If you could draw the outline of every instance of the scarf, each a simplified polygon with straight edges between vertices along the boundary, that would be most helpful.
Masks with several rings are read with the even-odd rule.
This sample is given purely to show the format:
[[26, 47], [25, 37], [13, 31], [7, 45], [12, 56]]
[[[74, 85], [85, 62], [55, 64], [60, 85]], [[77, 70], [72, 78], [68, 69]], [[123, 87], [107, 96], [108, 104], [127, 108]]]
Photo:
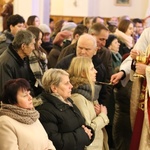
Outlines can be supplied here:
[[82, 95], [88, 100], [92, 101], [92, 100], [97, 100], [99, 96], [99, 91], [100, 93], [101, 86], [97, 85], [95, 85], [95, 89], [94, 98], [92, 99], [92, 93], [91, 88], [89, 84], [81, 84], [83, 85], [79, 85], [78, 88], [73, 89], [72, 92], [73, 93], [78, 93]]
[[38, 87], [38, 85], [42, 87], [42, 82], [41, 84], [42, 77], [44, 73], [47, 69], [47, 63], [48, 63], [46, 54], [39, 49], [40, 50], [33, 50], [30, 55], [29, 57], [29, 61], [30, 67], [36, 79], [35, 87]]
[[14, 105], [6, 104], [2, 104], [2, 106], [0, 110], [0, 116], [4, 115], [9, 116], [9, 117], [14, 119], [22, 123], [29, 125], [33, 124], [39, 117], [39, 115], [38, 110], [37, 112], [34, 108], [30, 109], [25, 109]]

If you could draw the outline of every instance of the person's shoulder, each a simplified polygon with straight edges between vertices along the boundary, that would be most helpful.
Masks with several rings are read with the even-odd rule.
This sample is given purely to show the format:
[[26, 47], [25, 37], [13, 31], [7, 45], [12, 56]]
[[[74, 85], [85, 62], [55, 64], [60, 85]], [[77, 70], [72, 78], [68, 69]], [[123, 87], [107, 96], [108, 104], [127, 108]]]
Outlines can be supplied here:
[[0, 44], [6, 41], [7, 37], [6, 36], [4, 33], [0, 33]]
[[[68, 69], [67, 66], [70, 65], [71, 60], [75, 57], [76, 57], [76, 54], [72, 53], [73, 54], [70, 54], [66, 56], [59, 61], [58, 62], [56, 65], [56, 68], [61, 68], [63, 66], [61, 65], [67, 65], [66, 68], [62, 68], [63, 69]], [[67, 63], [68, 64], [66, 64], [66, 63]]]
[[71, 44], [64, 48], [64, 50], [69, 49], [76, 48], [76, 45], [78, 44], [74, 43], [72, 44]]
[[9, 60], [9, 63], [12, 59], [12, 57], [10, 53], [9, 52], [8, 48], [7, 47], [5, 48], [1, 48], [0, 46], [0, 61], [8, 63]]
[[78, 93], [73, 93], [75, 94], [72, 94], [70, 98], [72, 98], [70, 99], [74, 101], [72, 102], [80, 102], [80, 103], [87, 100], [83, 95]]
[[96, 57], [99, 56], [97, 57], [102, 56], [108, 55], [106, 56], [111, 56], [111, 52], [108, 48], [104, 47], [101, 48], [101, 49], [97, 51], [96, 55], [93, 56], [94, 59]]
[[102, 51], [109, 53], [111, 53], [111, 52], [108, 48], [104, 47], [103, 46]]
[[[2, 51], [2, 49], [4, 49], [4, 51], [2, 53], [0, 53], [0, 60], [1, 58], [4, 59], [5, 58], [7, 60], [7, 59], [14, 60], [16, 59], [15, 54], [12, 52], [12, 50], [10, 49], [9, 45], [7, 46], [2, 48], [0, 45], [0, 52]], [[3, 57], [3, 58], [2, 57]]]
[[37, 106], [35, 106], [35, 108], [41, 115], [45, 115], [51, 113], [52, 113], [56, 110], [53, 104], [45, 101], [46, 102], [44, 102], [41, 104]]
[[141, 35], [150, 35], [150, 27], [146, 28], [145, 28], [142, 33]]
[[149, 31], [150, 33], [150, 27], [146, 28], [145, 27], [144, 31]]
[[73, 52], [72, 54], [70, 54], [64, 57], [63, 59], [70, 59], [71, 57], [71, 59], [76, 56]]
[[7, 125], [6, 124], [9, 126], [11, 123], [12, 125], [12, 122], [16, 121], [12, 118], [6, 115], [2, 115], [1, 117], [0, 115], [0, 122], [1, 126], [3, 124]]
[[61, 58], [63, 59], [58, 62], [60, 64], [67, 61], [68, 62], [69, 61], [70, 62], [75, 56], [75, 54], [73, 53], [68, 55], [63, 58]]
[[[48, 95], [44, 93], [46, 92], [42, 92], [41, 94], [36, 97], [33, 98], [33, 103], [34, 107], [38, 110], [51, 110], [48, 108], [51, 108], [53, 106], [51, 102], [51, 101], [50, 102], [47, 98], [48, 97], [44, 95]], [[53, 96], [49, 95], [47, 96], [51, 99], [50, 100], [54, 99], [53, 98]]]

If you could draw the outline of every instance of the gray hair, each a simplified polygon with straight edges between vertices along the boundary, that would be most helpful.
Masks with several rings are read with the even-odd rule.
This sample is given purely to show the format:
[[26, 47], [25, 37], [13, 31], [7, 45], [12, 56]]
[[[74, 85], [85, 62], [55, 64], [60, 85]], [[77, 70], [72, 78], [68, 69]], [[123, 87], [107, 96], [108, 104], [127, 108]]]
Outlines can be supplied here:
[[[79, 41], [82, 39], [84, 39], [84, 41], [88, 41], [89, 40], [93, 42], [94, 49], [95, 48], [97, 48], [97, 42], [96, 37], [93, 36], [87, 33], [86, 33], [82, 35], [81, 35], [78, 40]], [[78, 43], [77, 44], [78, 46]]]
[[51, 84], [52, 85], [58, 86], [62, 79], [62, 75], [64, 75], [69, 76], [69, 75], [65, 70], [52, 68], [48, 70], [44, 73], [44, 74], [42, 78], [42, 83], [44, 90], [51, 93], [52, 92], [50, 86], [51, 88]]
[[22, 44], [30, 45], [29, 44], [33, 41], [31, 40], [35, 39], [35, 35], [30, 32], [30, 31], [25, 30], [21, 30], [16, 33], [18, 34], [16, 34], [14, 39], [12, 43], [13, 47], [16, 51], [21, 48]]

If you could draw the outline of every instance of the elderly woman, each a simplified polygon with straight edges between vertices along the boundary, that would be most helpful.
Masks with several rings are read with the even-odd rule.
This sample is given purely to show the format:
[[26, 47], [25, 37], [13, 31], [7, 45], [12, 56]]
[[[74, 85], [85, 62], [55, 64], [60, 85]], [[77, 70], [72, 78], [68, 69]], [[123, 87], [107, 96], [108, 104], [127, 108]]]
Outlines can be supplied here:
[[55, 150], [55, 148], [50, 140], [49, 140], [47, 135], [43, 127], [38, 119], [39, 117], [39, 113], [34, 109], [32, 101], [32, 98], [30, 94], [30, 88], [29, 84], [25, 79], [19, 78], [17, 79], [12, 79], [7, 82], [4, 87], [3, 95], [2, 100], [2, 107], [0, 110], [0, 149], [3, 150]]
[[90, 145], [84, 149], [89, 150], [108, 150], [108, 143], [107, 134], [104, 127], [109, 123], [109, 120], [107, 116], [107, 109], [104, 105], [99, 105], [97, 100], [99, 96], [99, 92], [101, 87], [97, 85], [95, 85], [97, 71], [96, 71], [92, 62], [91, 58], [85, 57], [77, 57], [72, 60], [72, 61], [68, 71], [70, 75], [70, 80], [73, 86], [72, 95], [71, 97], [75, 104], [79, 109], [86, 121], [86, 125], [88, 125], [92, 127], [95, 132], [95, 138], [91, 145]]
[[93, 133], [91, 133], [92, 129], [89, 127], [85, 126], [85, 121], [77, 107], [73, 104], [72, 100], [70, 99], [72, 86], [69, 79], [69, 74], [65, 71], [61, 69], [48, 69], [44, 74], [42, 80], [43, 88], [46, 90], [40, 96], [43, 101], [43, 104], [37, 107], [38, 112], [39, 110], [40, 116], [40, 120], [44, 127], [49, 137], [53, 142], [57, 150], [84, 150], [85, 146], [90, 144], [94, 138]]

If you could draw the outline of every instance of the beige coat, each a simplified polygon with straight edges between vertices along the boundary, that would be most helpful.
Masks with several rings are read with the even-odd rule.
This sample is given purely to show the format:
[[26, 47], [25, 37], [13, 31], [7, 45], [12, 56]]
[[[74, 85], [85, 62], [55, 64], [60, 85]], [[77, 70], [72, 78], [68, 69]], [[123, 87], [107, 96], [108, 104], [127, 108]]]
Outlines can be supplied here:
[[97, 117], [96, 115], [93, 104], [93, 102], [88, 100], [83, 96], [80, 94], [74, 93], [76, 94], [72, 94], [71, 98], [74, 102], [75, 104], [79, 109], [81, 113], [85, 119], [87, 125], [91, 126], [94, 129], [95, 133], [95, 138], [93, 142], [87, 147], [86, 146], [85, 150], [108, 150], [108, 139], [106, 131], [104, 127], [109, 123], [109, 120], [107, 116], [103, 113], [100, 113]]
[[0, 150], [55, 150], [55, 149], [51, 141], [47, 139], [49, 138], [48, 137], [43, 127], [39, 121], [39, 120], [30, 125], [24, 124], [17, 121], [7, 116], [4, 115], [0, 117]]

